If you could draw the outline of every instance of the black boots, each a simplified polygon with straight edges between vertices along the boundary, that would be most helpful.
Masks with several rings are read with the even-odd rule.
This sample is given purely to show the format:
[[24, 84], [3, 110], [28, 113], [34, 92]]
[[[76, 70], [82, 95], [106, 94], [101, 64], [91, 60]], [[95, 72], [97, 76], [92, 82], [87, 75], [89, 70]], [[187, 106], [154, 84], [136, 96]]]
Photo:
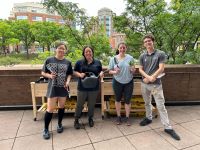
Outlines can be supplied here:
[[74, 128], [76, 129], [80, 129], [80, 125], [81, 126], [79, 122], [79, 119], [76, 118], [74, 122]]
[[93, 127], [94, 126], [94, 122], [92, 118], [89, 118], [88, 121], [90, 127]]

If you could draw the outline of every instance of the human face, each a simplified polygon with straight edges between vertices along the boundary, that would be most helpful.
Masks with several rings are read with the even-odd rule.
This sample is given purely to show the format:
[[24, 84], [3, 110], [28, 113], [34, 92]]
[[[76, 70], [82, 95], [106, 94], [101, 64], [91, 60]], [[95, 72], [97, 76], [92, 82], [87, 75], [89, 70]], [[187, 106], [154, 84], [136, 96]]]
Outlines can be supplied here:
[[144, 42], [144, 47], [147, 49], [153, 49], [154, 47], [154, 43], [151, 38], [146, 38], [142, 41]]
[[59, 58], [63, 58], [65, 54], [65, 50], [66, 51], [65, 45], [61, 45], [57, 47], [56, 52], [56, 56]]
[[85, 58], [89, 61], [90, 59], [91, 61], [93, 57], [93, 53], [92, 50], [88, 47], [84, 50], [84, 54]]
[[119, 54], [125, 54], [127, 49], [125, 44], [120, 44], [118, 50], [119, 50]]

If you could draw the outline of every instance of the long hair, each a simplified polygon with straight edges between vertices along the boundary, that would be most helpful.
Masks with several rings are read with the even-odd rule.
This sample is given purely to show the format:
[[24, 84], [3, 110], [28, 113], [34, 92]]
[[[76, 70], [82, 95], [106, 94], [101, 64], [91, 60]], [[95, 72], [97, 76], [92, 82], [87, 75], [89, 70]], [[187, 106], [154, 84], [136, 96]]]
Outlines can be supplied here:
[[87, 62], [87, 60], [84, 54], [86, 49], [86, 48], [90, 48], [93, 54], [93, 56], [92, 56], [94, 60], [94, 50], [91, 46], [85, 45], [87, 46], [84, 46], [82, 51], [82, 55], [84, 58], [86, 64]]
[[116, 55], [120, 54], [119, 53], [119, 49], [120, 45], [125, 45], [127, 48], [126, 43], [122, 42], [121, 41], [118, 45], [116, 52]]

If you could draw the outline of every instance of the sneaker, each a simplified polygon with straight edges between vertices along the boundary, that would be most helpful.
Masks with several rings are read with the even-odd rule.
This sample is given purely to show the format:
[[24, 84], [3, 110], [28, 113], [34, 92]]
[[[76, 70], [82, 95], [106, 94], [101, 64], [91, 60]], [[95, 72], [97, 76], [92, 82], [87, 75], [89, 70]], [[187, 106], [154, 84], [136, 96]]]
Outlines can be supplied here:
[[131, 124], [131, 122], [129, 117], [126, 117], [125, 120], [127, 126], [130, 126]]
[[80, 129], [80, 125], [81, 126], [78, 119], [75, 119], [74, 124], [74, 128], [76, 129]]
[[180, 136], [172, 129], [165, 129], [164, 131], [170, 135], [170, 136], [176, 140], [180, 140]]
[[149, 119], [145, 117], [140, 123], [140, 126], [145, 126], [153, 122], [152, 121], [152, 120]]
[[50, 138], [50, 134], [48, 130], [49, 129], [44, 129], [43, 134], [43, 138], [45, 139], [49, 139]]
[[120, 116], [118, 116], [116, 120], [116, 124], [118, 125], [122, 124], [122, 121]]
[[92, 118], [89, 118], [88, 123], [89, 121], [89, 126], [92, 127], [94, 126], [94, 122]]
[[62, 124], [58, 124], [57, 129], [57, 133], [62, 133], [63, 132], [63, 128]]

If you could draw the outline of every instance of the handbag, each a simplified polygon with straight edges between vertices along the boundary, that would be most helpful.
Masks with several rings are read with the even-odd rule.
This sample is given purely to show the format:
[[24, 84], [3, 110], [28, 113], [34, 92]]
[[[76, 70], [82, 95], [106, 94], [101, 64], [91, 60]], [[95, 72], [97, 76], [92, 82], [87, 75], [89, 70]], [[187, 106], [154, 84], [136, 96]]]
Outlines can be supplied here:
[[86, 76], [82, 79], [81, 78], [81, 83], [84, 88], [95, 88], [97, 85], [99, 81], [98, 82], [99, 78], [92, 72], [85, 72]]

